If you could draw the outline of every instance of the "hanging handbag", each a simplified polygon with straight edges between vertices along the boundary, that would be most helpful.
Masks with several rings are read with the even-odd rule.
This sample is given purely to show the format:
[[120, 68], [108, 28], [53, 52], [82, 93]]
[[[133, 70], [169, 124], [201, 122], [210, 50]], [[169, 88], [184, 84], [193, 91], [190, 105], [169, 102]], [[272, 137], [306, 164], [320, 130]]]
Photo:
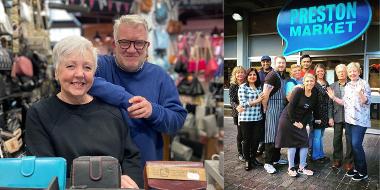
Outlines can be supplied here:
[[180, 21], [171, 19], [168, 22], [167, 28], [167, 32], [170, 34], [177, 34], [181, 33], [182, 29], [182, 23]]
[[12, 68], [12, 60], [10, 54], [7, 49], [0, 47], [0, 70], [11, 70]]
[[143, 13], [148, 13], [150, 12], [153, 5], [153, 1], [151, 0], [141, 0], [140, 4], [139, 8], [140, 6], [140, 11]]
[[47, 188], [54, 177], [58, 177], [59, 190], [65, 190], [66, 180], [66, 161], [64, 158], [56, 157], [43, 157], [27, 156], [20, 158], [6, 158], [0, 159], [0, 188]]
[[171, 145], [171, 151], [175, 159], [175, 160], [179, 160], [188, 161], [190, 160], [193, 154], [193, 150], [192, 148], [185, 145], [179, 142], [179, 139], [175, 140], [174, 139]]
[[[186, 78], [185, 78], [179, 83], [177, 88], [179, 93], [179, 94], [184, 95], [193, 96], [197, 96], [204, 95], [204, 91], [202, 85], [197, 78], [197, 77], [188, 76], [187, 78]], [[188, 78], [189, 77], [193, 77], [192, 78], [190, 81]]]
[[174, 71], [180, 74], [186, 74], [187, 72], [187, 63], [188, 65], [186, 58], [185, 58], [182, 56], [181, 56], [177, 58], [176, 61], [174, 68]]
[[119, 162], [116, 158], [109, 156], [82, 156], [73, 160], [71, 175], [72, 183], [72, 187], [81, 189], [86, 188], [121, 188], [121, 168]]

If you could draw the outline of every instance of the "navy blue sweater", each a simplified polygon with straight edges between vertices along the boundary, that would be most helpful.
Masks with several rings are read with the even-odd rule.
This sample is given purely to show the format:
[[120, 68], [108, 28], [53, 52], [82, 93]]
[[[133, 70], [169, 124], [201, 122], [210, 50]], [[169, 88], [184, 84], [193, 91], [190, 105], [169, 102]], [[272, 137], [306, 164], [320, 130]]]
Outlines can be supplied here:
[[[131, 137], [141, 152], [142, 164], [145, 165], [145, 162], [151, 160], [162, 160], [162, 154], [163, 142], [161, 133], [174, 134], [183, 126], [187, 113], [180, 102], [178, 92], [174, 82], [166, 72], [158, 66], [147, 62], [145, 62], [141, 70], [134, 72], [125, 72], [118, 67], [113, 56], [98, 56], [98, 66], [93, 86], [90, 91], [90, 93], [106, 102], [120, 107], [124, 118], [131, 130]], [[144, 96], [152, 105], [152, 115], [146, 119], [133, 119], [128, 117], [127, 109], [130, 105], [127, 101], [134, 96]]]

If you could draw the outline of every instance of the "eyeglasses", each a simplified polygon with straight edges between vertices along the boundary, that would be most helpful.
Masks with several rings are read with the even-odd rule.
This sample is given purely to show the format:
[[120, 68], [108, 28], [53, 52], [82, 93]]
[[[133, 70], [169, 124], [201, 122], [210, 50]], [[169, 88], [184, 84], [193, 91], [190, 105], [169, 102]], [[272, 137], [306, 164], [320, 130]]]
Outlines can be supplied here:
[[118, 39], [117, 44], [119, 44], [120, 48], [127, 49], [131, 46], [132, 42], [134, 44], [134, 48], [137, 50], [143, 50], [149, 42], [142, 40], [134, 40], [136, 41], [127, 40], [123, 39], [125, 40], [119, 40]]

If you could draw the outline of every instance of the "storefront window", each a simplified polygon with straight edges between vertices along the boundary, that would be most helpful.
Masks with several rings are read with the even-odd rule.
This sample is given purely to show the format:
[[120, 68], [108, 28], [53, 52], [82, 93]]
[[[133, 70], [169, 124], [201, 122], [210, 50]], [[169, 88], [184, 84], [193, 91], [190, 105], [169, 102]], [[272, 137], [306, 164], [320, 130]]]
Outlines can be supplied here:
[[377, 94], [379, 97], [380, 95], [380, 71], [379, 73], [380, 67], [380, 59], [378, 58], [374, 59], [369, 59], [369, 82], [372, 92], [378, 93]]
[[237, 61], [235, 60], [224, 60], [224, 89], [228, 89], [230, 85], [230, 79], [233, 68], [237, 66]]
[[372, 101], [371, 108], [371, 124], [372, 128], [376, 129], [380, 129], [380, 102], [375, 99], [380, 97], [380, 70], [380, 58], [375, 58], [371, 59], [370, 57], [369, 62], [369, 84], [371, 88]]

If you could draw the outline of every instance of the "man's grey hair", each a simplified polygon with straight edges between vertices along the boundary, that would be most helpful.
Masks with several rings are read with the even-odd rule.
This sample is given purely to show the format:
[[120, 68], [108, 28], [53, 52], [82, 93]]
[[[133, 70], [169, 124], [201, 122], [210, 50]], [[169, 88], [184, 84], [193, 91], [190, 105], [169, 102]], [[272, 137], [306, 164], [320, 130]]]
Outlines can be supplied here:
[[120, 25], [121, 24], [143, 24], [145, 28], [145, 29], [148, 33], [148, 29], [149, 30], [147, 21], [141, 16], [136, 14], [132, 14], [128, 15], [124, 15], [119, 18], [120, 19], [115, 20], [115, 25], [114, 23], [113, 30], [114, 40], [117, 41], [118, 33]]
[[346, 70], [347, 73], [347, 68], [345, 64], [339, 64], [339, 66], [338, 64], [335, 68], [336, 73], [338, 69], [342, 69]]
[[92, 42], [81, 36], [68, 36], [63, 39], [56, 44], [53, 49], [53, 53], [52, 58], [53, 60], [54, 68], [57, 69], [59, 65], [63, 58], [74, 53], [80, 52], [80, 55], [84, 55], [85, 50], [86, 51], [90, 51], [92, 53], [95, 63], [95, 69], [94, 67], [95, 71], [97, 67], [97, 49], [93, 46]]

